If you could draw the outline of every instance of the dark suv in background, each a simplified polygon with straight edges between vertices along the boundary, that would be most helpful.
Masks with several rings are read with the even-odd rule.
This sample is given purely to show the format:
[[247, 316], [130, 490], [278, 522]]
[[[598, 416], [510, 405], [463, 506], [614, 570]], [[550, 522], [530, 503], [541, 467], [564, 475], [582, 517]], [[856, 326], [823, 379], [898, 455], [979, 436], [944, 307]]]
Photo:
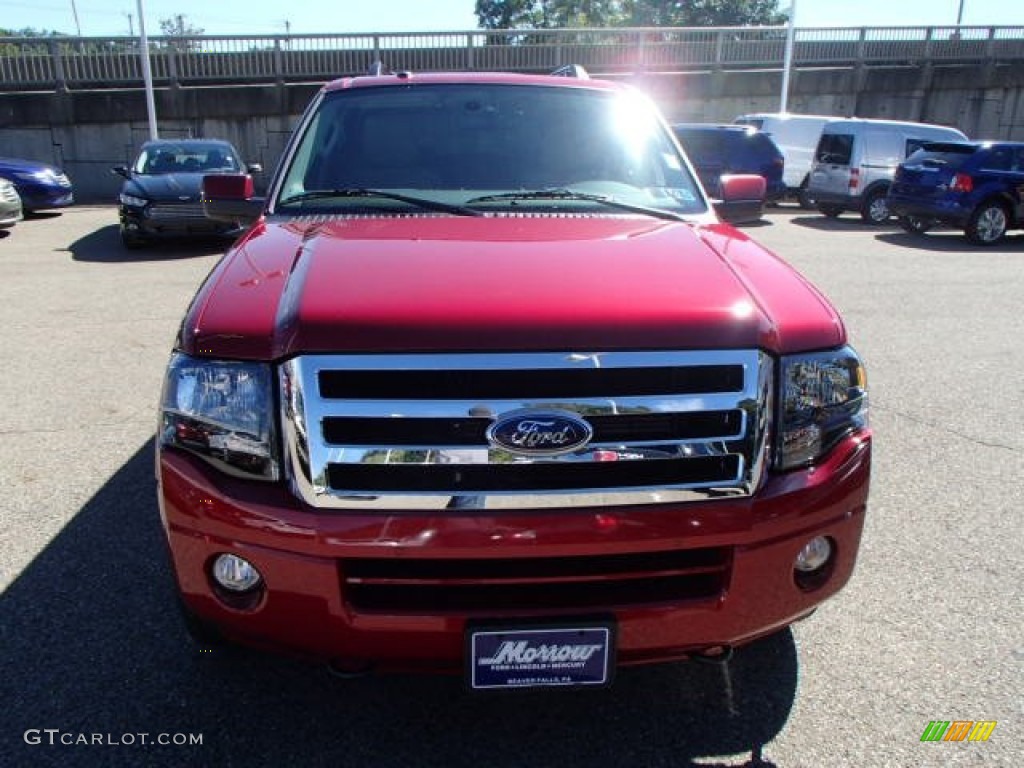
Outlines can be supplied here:
[[1001, 241], [1008, 229], [1024, 227], [1024, 142], [931, 142], [926, 143], [899, 166], [887, 198], [889, 209], [897, 216], [902, 227], [909, 232], [921, 234], [939, 223], [963, 229], [968, 240], [981, 245], [991, 245]]
[[706, 191], [713, 197], [719, 197], [720, 176], [730, 174], [755, 174], [766, 178], [766, 200], [772, 202], [780, 199], [787, 193], [783, 178], [784, 156], [770, 136], [750, 126], [683, 123], [672, 125], [673, 131], [690, 159]]

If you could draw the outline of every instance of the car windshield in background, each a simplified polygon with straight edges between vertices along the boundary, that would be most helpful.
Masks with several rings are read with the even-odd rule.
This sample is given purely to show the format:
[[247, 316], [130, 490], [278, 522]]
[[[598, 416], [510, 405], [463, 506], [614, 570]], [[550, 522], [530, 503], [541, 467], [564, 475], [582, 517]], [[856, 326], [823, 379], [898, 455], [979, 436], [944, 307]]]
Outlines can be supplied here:
[[413, 204], [391, 195], [372, 197], [365, 190], [400, 191], [407, 196], [487, 211], [504, 210], [613, 212], [607, 202], [674, 214], [693, 214], [706, 212], [706, 203], [654, 108], [640, 95], [537, 86], [505, 85], [424, 84], [407, 87], [356, 88], [328, 93], [307, 125], [276, 197], [276, 213], [340, 210], [406, 211]]
[[180, 173], [240, 172], [241, 168], [240, 161], [224, 144], [214, 143], [207, 144], [193, 143], [186, 145], [179, 145], [172, 143], [146, 145], [133, 165], [133, 172], [150, 175]]
[[922, 147], [909, 156], [903, 164], [909, 167], [920, 166], [939, 166], [947, 168], [958, 168], [978, 150], [978, 146], [967, 144], [929, 142], [922, 145]]

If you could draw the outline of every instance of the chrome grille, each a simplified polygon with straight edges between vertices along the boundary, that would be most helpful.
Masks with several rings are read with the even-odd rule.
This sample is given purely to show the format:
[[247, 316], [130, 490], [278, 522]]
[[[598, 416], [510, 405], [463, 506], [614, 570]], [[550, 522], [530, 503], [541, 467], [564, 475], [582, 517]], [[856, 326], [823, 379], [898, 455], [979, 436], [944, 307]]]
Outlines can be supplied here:
[[166, 203], [162, 202], [153, 204], [149, 207], [148, 214], [150, 219], [192, 219], [205, 220], [206, 218], [202, 202]]
[[20, 202], [19, 196], [14, 186], [0, 179], [0, 200], [10, 203]]
[[[766, 428], [771, 406], [772, 359], [754, 349], [721, 351], [390, 355], [308, 355], [289, 360], [280, 370], [287, 470], [295, 493], [313, 506], [364, 510], [523, 509], [655, 504], [711, 497], [749, 495], [759, 483], [764, 466]], [[487, 428], [504, 414], [524, 409], [557, 410], [582, 416], [594, 432], [585, 446], [562, 456], [523, 456], [487, 442]]]

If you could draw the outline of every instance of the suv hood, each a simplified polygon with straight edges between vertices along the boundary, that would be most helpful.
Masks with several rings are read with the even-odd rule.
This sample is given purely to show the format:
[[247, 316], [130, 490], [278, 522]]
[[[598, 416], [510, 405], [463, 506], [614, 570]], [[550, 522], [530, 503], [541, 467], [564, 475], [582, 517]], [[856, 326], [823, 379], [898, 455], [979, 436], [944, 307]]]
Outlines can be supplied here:
[[846, 340], [841, 321], [826, 300], [795, 271], [741, 233], [725, 225], [700, 226], [635, 217], [526, 215], [468, 218], [445, 216], [372, 217], [329, 217], [318, 221], [269, 219], [258, 224], [223, 259], [197, 295], [183, 325], [178, 345], [189, 354], [226, 358], [272, 360], [309, 352], [399, 352], [760, 348], [779, 353], [837, 346]]
[[56, 175], [60, 175], [61, 171], [55, 167], [44, 163], [28, 160], [4, 157], [0, 157], [0, 171], [13, 172], [33, 173], [45, 171], [50, 171]]

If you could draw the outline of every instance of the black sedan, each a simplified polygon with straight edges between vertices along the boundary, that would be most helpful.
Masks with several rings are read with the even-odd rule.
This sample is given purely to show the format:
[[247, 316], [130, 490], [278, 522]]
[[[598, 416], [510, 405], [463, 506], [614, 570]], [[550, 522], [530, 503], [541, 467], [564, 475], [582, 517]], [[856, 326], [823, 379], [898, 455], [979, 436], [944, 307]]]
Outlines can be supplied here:
[[119, 166], [112, 170], [125, 178], [119, 196], [120, 235], [125, 248], [137, 248], [161, 237], [216, 236], [236, 236], [243, 228], [237, 224], [209, 219], [205, 217], [201, 197], [202, 180], [205, 174], [220, 173], [256, 173], [262, 170], [259, 165], [245, 165], [236, 149], [228, 141], [209, 139], [179, 139], [146, 141], [131, 168]]

